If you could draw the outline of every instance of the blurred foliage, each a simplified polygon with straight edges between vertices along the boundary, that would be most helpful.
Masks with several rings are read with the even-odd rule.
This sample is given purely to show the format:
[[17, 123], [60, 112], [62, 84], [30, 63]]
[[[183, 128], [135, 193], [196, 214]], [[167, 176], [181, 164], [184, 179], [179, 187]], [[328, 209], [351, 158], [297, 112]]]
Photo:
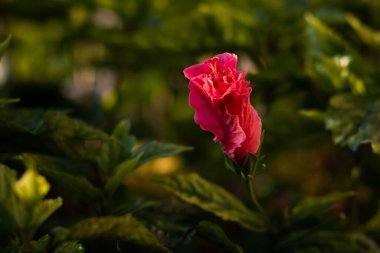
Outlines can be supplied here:
[[[82, 252], [155, 251], [195, 252], [379, 252], [380, 232], [379, 212], [380, 88], [377, 81], [380, 77], [380, 2], [368, 0], [197, 0], [188, 2], [171, 0], [85, 1], [59, 0], [50, 1], [0, 0], [0, 176], [0, 248], [6, 252]], [[211, 135], [200, 130], [193, 122], [193, 111], [189, 108], [187, 84], [181, 73], [184, 68], [215, 54], [227, 51], [239, 55], [239, 69], [246, 70], [253, 86], [252, 101], [262, 119], [266, 134], [262, 150], [268, 170], [255, 176], [255, 188], [259, 199], [271, 218], [271, 228], [260, 233], [251, 227], [259, 220], [257, 210], [248, 200], [238, 176], [225, 169], [223, 154]], [[163, 158], [189, 150], [188, 145], [195, 149], [180, 156]], [[236, 172], [236, 166], [226, 159], [229, 168]], [[163, 140], [187, 146], [159, 142]], [[134, 235], [128, 228], [140, 231]]]

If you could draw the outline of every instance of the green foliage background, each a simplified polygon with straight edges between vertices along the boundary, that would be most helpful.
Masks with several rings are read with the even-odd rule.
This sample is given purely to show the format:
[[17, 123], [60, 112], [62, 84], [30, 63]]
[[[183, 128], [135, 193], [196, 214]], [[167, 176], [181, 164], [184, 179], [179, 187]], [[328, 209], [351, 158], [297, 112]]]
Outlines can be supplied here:
[[[16, 224], [2, 226], [6, 219], [0, 220], [1, 244], [26, 246], [11, 252], [28, 252], [31, 248], [59, 252], [98, 252], [140, 249], [182, 252], [219, 252], [223, 250], [235, 252], [267, 252], [272, 249], [277, 252], [380, 252], [377, 243], [380, 239], [379, 207], [380, 153], [380, 87], [377, 82], [380, 76], [380, 2], [369, 0], [206, 0], [188, 1], [158, 0], [86, 1], [56, 0], [52, 1], [0, 0], [0, 41], [4, 41], [11, 34], [12, 38], [0, 46], [0, 102], [0, 159], [3, 167], [0, 176], [0, 197], [16, 199], [0, 205], [0, 214], [15, 215]], [[247, 70], [253, 89], [251, 100], [263, 121], [265, 136], [262, 152], [267, 170], [255, 179], [257, 195], [270, 216], [277, 231], [275, 238], [258, 233], [256, 216], [234, 197], [222, 197], [226, 189], [254, 210], [238, 177], [224, 168], [224, 157], [218, 144], [212, 143], [212, 134], [203, 132], [193, 121], [193, 111], [189, 108], [187, 83], [181, 72], [186, 67], [221, 52], [233, 52], [239, 56], [239, 69]], [[3, 185], [22, 181], [24, 171], [37, 171], [46, 178], [51, 191], [27, 197], [33, 200], [28, 206], [32, 211], [47, 201], [56, 201], [43, 211], [52, 214], [63, 198], [63, 205], [41, 226], [23, 223], [26, 216], [13, 211], [24, 205], [19, 193], [1, 189]], [[135, 169], [149, 161], [188, 150], [187, 145], [194, 149], [175, 157], [150, 163], [142, 169]], [[9, 230], [25, 236], [21, 243], [7, 237]], [[140, 231], [138, 235], [122, 230], [122, 226], [131, 226]], [[191, 171], [200, 174], [207, 182], [196, 174], [173, 176], [173, 171], [183, 173]], [[212, 196], [201, 195], [217, 186], [207, 181], [220, 185]], [[18, 232], [13, 225], [27, 226], [28, 233]], [[90, 241], [104, 236], [116, 239], [104, 242]], [[104, 223], [109, 224], [108, 229], [92, 229]], [[166, 175], [155, 182], [157, 174]], [[184, 145], [163, 144], [152, 140]], [[75, 232], [68, 236], [67, 228]], [[20, 98], [18, 102], [8, 98]]]

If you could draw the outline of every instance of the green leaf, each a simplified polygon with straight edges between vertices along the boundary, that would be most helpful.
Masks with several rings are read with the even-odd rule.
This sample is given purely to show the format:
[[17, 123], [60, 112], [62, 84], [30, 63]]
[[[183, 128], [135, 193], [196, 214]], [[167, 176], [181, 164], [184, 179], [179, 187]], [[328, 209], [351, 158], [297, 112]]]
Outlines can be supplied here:
[[241, 201], [225, 190], [217, 185], [207, 181], [196, 174], [193, 173], [189, 174], [181, 174], [165, 178], [156, 181], [166, 189], [185, 202], [192, 204], [206, 211], [210, 212], [226, 221], [231, 221], [236, 222], [245, 228], [255, 231], [261, 231], [266, 229], [264, 221], [260, 217], [245, 206]]
[[377, 49], [380, 49], [380, 31], [376, 31], [372, 29], [364, 24], [357, 18], [351, 14], [347, 14], [349, 15], [346, 15], [346, 19], [349, 24], [355, 31], [361, 40], [367, 45]]
[[230, 171], [234, 173], [239, 176], [245, 180], [246, 178], [245, 172], [247, 171], [246, 169], [241, 167], [237, 162], [229, 157], [225, 154], [224, 155], [225, 167]]
[[329, 207], [333, 204], [343, 199], [354, 196], [356, 192], [349, 191], [351, 192], [337, 192], [333, 193], [320, 197], [309, 197], [302, 200], [294, 206], [291, 210], [289, 218], [293, 221], [298, 221], [321, 212]]
[[340, 230], [332, 229], [330, 230], [298, 231], [293, 233], [289, 236], [284, 239], [286, 240], [280, 240], [275, 247], [276, 250], [282, 252], [327, 252], [362, 253], [374, 253], [379, 252], [379, 248], [375, 242], [364, 234], [357, 232], [349, 232], [345, 230]]
[[136, 142], [136, 137], [129, 135], [130, 126], [130, 122], [126, 120], [123, 120], [116, 126], [111, 136], [111, 139], [106, 142], [102, 145], [101, 156], [99, 162], [101, 167], [107, 174], [112, 173], [113, 169], [119, 164], [132, 157], [132, 149]]
[[363, 94], [367, 91], [365, 85], [359, 74], [353, 72], [351, 66], [354, 60], [354, 53], [352, 48], [339, 36], [320, 20], [311, 14], [306, 14], [305, 18], [307, 26], [307, 39], [306, 70], [316, 81], [322, 88], [329, 92], [340, 91], [344, 90], [348, 87], [356, 94]]
[[26, 153], [30, 152], [57, 155], [63, 155], [67, 157], [84, 160], [96, 161], [100, 151], [101, 142], [108, 139], [107, 135], [99, 130], [95, 130], [79, 120], [75, 120], [67, 116], [63, 112], [53, 111], [31, 110], [0, 110], [0, 137], [2, 141], [0, 144], [0, 152], [7, 152]]
[[20, 101], [20, 99], [16, 98], [1, 98], [0, 101], [0, 106], [6, 105], [9, 104], [16, 103]]
[[41, 173], [54, 180], [56, 184], [61, 186], [67, 191], [71, 193], [80, 196], [84, 200], [89, 201], [93, 201], [103, 197], [103, 194], [101, 190], [93, 185], [91, 182], [84, 177], [79, 175], [74, 175], [64, 171], [67, 168], [63, 168], [64, 165], [60, 163], [60, 161], [47, 156], [29, 155], [31, 157], [35, 160], [37, 164], [37, 168]]
[[323, 55], [327, 56], [344, 55], [348, 55], [351, 50], [348, 44], [338, 35], [326, 25], [319, 19], [310, 13], [305, 14], [307, 40], [308, 44], [308, 53], [312, 56], [316, 56]]
[[366, 231], [379, 231], [380, 229], [380, 208], [379, 208], [376, 214], [368, 221], [363, 225], [363, 229]]
[[17, 177], [16, 171], [12, 170], [6, 166], [2, 164], [0, 164], [0, 202], [5, 201], [13, 194], [13, 185], [15, 184]]
[[43, 253], [47, 252], [47, 249], [51, 239], [50, 235], [44, 235], [44, 236], [40, 238], [37, 240], [33, 240], [31, 243], [33, 248], [33, 252], [38, 253]]
[[95, 130], [88, 126], [83, 122], [76, 120], [70, 118], [57, 112], [50, 112], [45, 113], [43, 121], [40, 127], [35, 130], [35, 134], [42, 135], [48, 135], [55, 145], [67, 155], [71, 157], [87, 158], [91, 160], [96, 160], [91, 155], [96, 155], [88, 152], [95, 144], [91, 145], [91, 141], [99, 141], [108, 139], [107, 135], [99, 130]]
[[327, 129], [332, 131], [333, 139], [334, 143], [343, 146], [349, 146], [354, 152], [362, 144], [370, 143], [371, 144], [373, 152], [380, 155], [380, 131], [379, 127], [380, 123], [380, 100], [376, 100], [374, 101], [365, 97], [362, 97], [350, 95], [336, 95], [330, 99], [330, 106], [327, 112], [327, 115], [325, 123]]
[[323, 111], [319, 110], [305, 109], [301, 109], [303, 110], [299, 110], [299, 114], [303, 117], [316, 122], [324, 122], [326, 117], [325, 113]]
[[55, 249], [53, 253], [84, 253], [85, 251], [84, 247], [78, 242], [76, 241], [65, 241]]
[[227, 235], [224, 232], [217, 224], [207, 221], [204, 221], [200, 222], [196, 229], [198, 234], [206, 239], [225, 247], [229, 252], [238, 253], [242, 253], [244, 252], [240, 246], [229, 239]]
[[5, 51], [7, 48], [11, 40], [12, 36], [10, 35], [9, 35], [6, 40], [1, 43], [0, 44], [0, 60], [3, 55], [4, 55]]
[[16, 198], [13, 191], [13, 186], [16, 181], [16, 176], [17, 176], [15, 171], [10, 169], [4, 165], [0, 164], [0, 238], [10, 237], [16, 229], [16, 221], [13, 216], [18, 214]]
[[[16, 173], [4, 166], [0, 164], [0, 211], [5, 212], [2, 216], [3, 218], [7, 217], [14, 221], [18, 228], [22, 230], [27, 239], [31, 239], [33, 236], [35, 231], [56, 209], [62, 205], [62, 200], [60, 199], [42, 200], [46, 195], [49, 190], [50, 186], [44, 177], [38, 174], [31, 163], [32, 161], [29, 157], [24, 160], [27, 164], [28, 168], [18, 181], [16, 181]], [[0, 217], [0, 219], [0, 225], [2, 222]]]
[[14, 186], [14, 190], [18, 198], [24, 203], [30, 206], [34, 205], [45, 197], [50, 188], [50, 186], [44, 177], [38, 174], [35, 169], [29, 168], [15, 184]]
[[0, 244], [5, 240], [7, 240], [12, 239], [10, 238], [14, 236], [14, 234], [17, 230], [16, 224], [11, 213], [10, 213], [4, 205], [4, 204], [0, 202]]
[[56, 199], [51, 199], [43, 200], [37, 203], [34, 209], [30, 223], [30, 227], [37, 228], [48, 218], [60, 207], [62, 206], [62, 201], [61, 197]]
[[133, 152], [133, 156], [137, 156], [138, 154], [143, 153], [143, 154], [140, 160], [140, 164], [142, 164], [148, 162], [148, 161], [156, 158], [165, 157], [181, 153], [182, 152], [192, 150], [192, 147], [184, 146], [177, 145], [168, 143], [162, 143], [154, 141], [146, 143], [145, 143]]
[[93, 218], [87, 219], [73, 226], [70, 231], [70, 238], [81, 240], [92, 239], [100, 239], [119, 240], [131, 242], [142, 246], [151, 247], [163, 252], [170, 252], [158, 239], [155, 235], [154, 235], [140, 222], [131, 215], [125, 215], [127, 216], [115, 217], [109, 217]]
[[108, 195], [111, 196], [113, 195], [117, 188], [121, 183], [124, 178], [139, 165], [139, 162], [143, 154], [141, 152], [140, 154], [132, 159], [125, 161], [117, 166], [114, 170], [113, 174], [109, 177], [105, 185], [105, 189]]

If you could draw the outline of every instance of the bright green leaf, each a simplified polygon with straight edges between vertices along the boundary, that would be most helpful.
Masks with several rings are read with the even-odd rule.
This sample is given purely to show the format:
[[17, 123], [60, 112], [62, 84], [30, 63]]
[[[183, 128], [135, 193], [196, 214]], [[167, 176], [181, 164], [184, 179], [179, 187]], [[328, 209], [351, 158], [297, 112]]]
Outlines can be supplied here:
[[349, 14], [345, 16], [347, 21], [355, 31], [362, 41], [368, 45], [375, 48], [380, 49], [380, 31], [376, 31], [367, 26], [360, 21], [359, 19], [352, 15]]
[[308, 12], [305, 17], [307, 32], [308, 43], [310, 43], [308, 48], [309, 52], [308, 53], [314, 56], [322, 55], [329, 56], [341, 55], [345, 55], [349, 54], [350, 49], [347, 43], [343, 39], [327, 26], [323, 22], [313, 15]]
[[138, 245], [154, 248], [163, 252], [170, 252], [158, 239], [155, 235], [154, 235], [140, 222], [131, 215], [125, 215], [127, 216], [114, 217], [89, 218], [73, 226], [70, 231], [70, 238], [81, 240], [90, 239], [94, 240], [99, 239], [118, 240], [132, 242]]
[[194, 205], [206, 211], [210, 212], [226, 221], [231, 221], [239, 223], [241, 226], [254, 231], [261, 231], [266, 229], [263, 220], [255, 213], [249, 209], [237, 198], [216, 184], [207, 181], [196, 174], [193, 173], [189, 174], [180, 174], [157, 181], [161, 185], [183, 201]]
[[304, 117], [311, 120], [318, 122], [322, 121], [323, 122], [325, 120], [326, 116], [324, 112], [319, 110], [305, 109], [301, 110], [299, 110], [299, 114]]
[[153, 141], [151, 142], [145, 143], [133, 152], [133, 156], [137, 156], [138, 154], [143, 153], [143, 154], [140, 160], [140, 164], [142, 164], [148, 162], [148, 161], [156, 158], [165, 157], [177, 154], [186, 151], [192, 150], [192, 147], [176, 145], [174, 144], [155, 142], [157, 141]]
[[61, 197], [56, 199], [51, 199], [43, 200], [37, 203], [34, 209], [30, 223], [30, 227], [38, 228], [46, 219], [50, 217], [52, 213], [54, 213], [61, 205], [62, 207], [62, 201]]
[[0, 101], [0, 106], [6, 105], [9, 104], [16, 103], [20, 101], [20, 99], [16, 98], [1, 98]]
[[308, 217], [319, 213], [323, 211], [329, 207], [333, 204], [343, 199], [354, 196], [356, 194], [353, 192], [336, 192], [324, 196], [318, 197], [309, 197], [302, 200], [294, 206], [291, 210], [290, 215], [290, 219], [294, 221], [298, 221]]
[[51, 187], [44, 177], [40, 175], [33, 169], [28, 169], [16, 183], [15, 182], [14, 189], [16, 194], [20, 200], [32, 206], [33, 205], [44, 198]]
[[352, 48], [337, 34], [319, 19], [311, 14], [307, 14], [305, 15], [307, 34], [307, 42], [306, 67], [307, 71], [323, 89], [332, 92], [336, 90], [341, 91], [348, 87], [356, 94], [363, 94], [367, 91], [364, 82], [357, 73], [352, 72], [351, 65], [354, 60], [354, 53]]
[[217, 224], [207, 221], [203, 221], [201, 222], [200, 222], [196, 229], [198, 234], [203, 237], [220, 245], [228, 249], [229, 252], [238, 253], [242, 253], [244, 252], [240, 246], [229, 239], [228, 237], [224, 232]]

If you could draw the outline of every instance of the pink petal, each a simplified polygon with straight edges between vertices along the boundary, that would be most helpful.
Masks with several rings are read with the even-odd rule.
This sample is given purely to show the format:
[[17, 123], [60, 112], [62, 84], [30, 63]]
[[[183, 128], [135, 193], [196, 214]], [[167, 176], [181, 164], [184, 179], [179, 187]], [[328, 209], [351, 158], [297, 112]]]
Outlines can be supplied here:
[[202, 63], [200, 64], [196, 64], [191, 66], [187, 68], [183, 71], [186, 78], [191, 79], [198, 76], [202, 74], [208, 74], [211, 70], [209, 66], [206, 64]]
[[194, 121], [204, 130], [214, 134], [214, 141], [219, 142], [223, 144], [225, 153], [232, 158], [234, 158], [234, 151], [243, 144], [246, 138], [245, 134], [239, 123], [239, 116], [231, 114], [226, 107], [222, 99], [212, 100], [196, 82], [190, 81], [189, 86], [190, 90], [189, 101], [190, 105], [195, 111]]
[[242, 127], [246, 135], [246, 139], [245, 140], [240, 147], [236, 149], [234, 153], [237, 161], [241, 163], [247, 155], [248, 151], [253, 154], [256, 154], [260, 146], [262, 130], [262, 124], [261, 120], [253, 106], [250, 103], [244, 116], [244, 122], [242, 122]]
[[224, 139], [223, 126], [221, 122], [223, 115], [221, 115], [219, 111], [213, 105], [211, 100], [203, 90], [196, 84], [192, 81], [190, 81], [189, 86], [190, 92], [189, 99], [189, 103], [191, 107], [195, 110], [195, 114], [194, 119], [195, 121], [203, 130], [212, 132], [214, 134], [217, 141]]
[[237, 55], [229, 53], [223, 53], [216, 56], [214, 57], [218, 58], [219, 62], [219, 64], [225, 65], [231, 69], [232, 70], [236, 70], [237, 62]]
[[226, 107], [224, 116], [225, 122], [225, 130], [224, 128], [225, 134], [225, 139], [221, 141], [224, 147], [224, 151], [229, 157], [234, 158], [235, 158], [235, 150], [240, 147], [245, 140], [246, 139], [246, 135], [241, 127], [239, 123], [239, 118], [237, 115], [233, 115], [228, 112], [227, 108]]

